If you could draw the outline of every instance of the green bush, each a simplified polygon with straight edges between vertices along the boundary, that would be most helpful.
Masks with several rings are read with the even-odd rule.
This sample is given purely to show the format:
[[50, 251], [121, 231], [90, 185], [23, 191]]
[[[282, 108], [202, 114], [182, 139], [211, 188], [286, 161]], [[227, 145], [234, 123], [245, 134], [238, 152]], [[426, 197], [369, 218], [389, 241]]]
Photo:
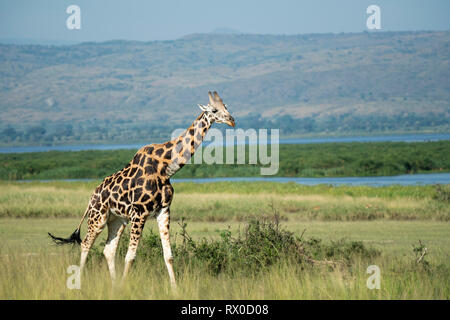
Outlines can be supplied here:
[[433, 195], [433, 199], [443, 202], [450, 202], [450, 185], [442, 185], [438, 184], [436, 185], [435, 186], [435, 194]]
[[[293, 177], [328, 177], [351, 176], [374, 176], [408, 174], [413, 173], [446, 172], [450, 171], [450, 141], [408, 143], [404, 142], [352, 143], [334, 143], [291, 145], [281, 144], [279, 151], [279, 170], [276, 176]], [[135, 150], [97, 150], [93, 151], [63, 152], [56, 151], [46, 152], [11, 154], [0, 154], [0, 179], [5, 180], [40, 179], [62, 179], [103, 178], [123, 168], [133, 157]], [[173, 178], [245, 177], [260, 176], [260, 164], [252, 165], [248, 164], [191, 164], [185, 166]], [[246, 157], [248, 162], [248, 151]]]
[[[287, 260], [294, 263], [306, 266], [313, 266], [322, 262], [331, 263], [342, 263], [347, 264], [355, 258], [367, 259], [379, 255], [379, 251], [372, 248], [366, 248], [362, 242], [341, 240], [325, 244], [319, 239], [312, 238], [306, 241], [281, 227], [279, 223], [279, 216], [275, 215], [273, 219], [257, 220], [251, 220], [245, 227], [243, 232], [239, 232], [234, 238], [229, 230], [222, 231], [219, 240], [208, 240], [204, 238], [194, 241], [186, 231], [187, 224], [182, 220], [181, 225], [182, 229], [181, 234], [182, 240], [181, 244], [174, 243], [172, 247], [177, 273], [189, 266], [201, 269], [210, 274], [217, 275], [223, 273], [248, 275], [257, 273], [277, 263]], [[162, 262], [162, 248], [158, 234], [150, 230], [143, 235], [136, 255], [137, 259], [142, 259]], [[128, 244], [129, 234], [125, 234], [119, 245], [117, 253], [122, 259], [126, 255]], [[94, 247], [92, 251], [95, 258], [102, 259], [102, 250], [104, 243], [98, 247]]]

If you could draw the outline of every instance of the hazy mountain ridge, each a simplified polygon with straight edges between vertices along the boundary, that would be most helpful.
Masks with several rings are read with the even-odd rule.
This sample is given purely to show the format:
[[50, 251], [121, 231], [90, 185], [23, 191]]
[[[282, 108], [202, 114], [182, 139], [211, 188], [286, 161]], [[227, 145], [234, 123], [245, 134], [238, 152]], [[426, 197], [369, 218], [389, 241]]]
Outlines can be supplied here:
[[[381, 32], [383, 33], [327, 34], [284, 36], [225, 34], [195, 34], [171, 41], [113, 41], [62, 46], [16, 45], [0, 45], [0, 88], [1, 128], [12, 127], [22, 131], [32, 126], [41, 126], [61, 124], [80, 125], [88, 131], [87, 123], [120, 131], [126, 122], [130, 130], [135, 126], [164, 122], [167, 127], [189, 123], [197, 114], [196, 104], [207, 102], [206, 91], [218, 90], [237, 119], [245, 119], [243, 126], [275, 124], [283, 126], [280, 116], [296, 119], [312, 119], [319, 122], [330, 118], [348, 121], [347, 127], [329, 130], [346, 132], [356, 130], [351, 123], [353, 116], [371, 119], [409, 116], [419, 119], [417, 130], [448, 130], [448, 123], [433, 120], [448, 120], [450, 105], [450, 32]], [[397, 130], [408, 130], [410, 125], [400, 121]], [[300, 133], [286, 130], [286, 134]], [[315, 131], [323, 130], [320, 124]]]

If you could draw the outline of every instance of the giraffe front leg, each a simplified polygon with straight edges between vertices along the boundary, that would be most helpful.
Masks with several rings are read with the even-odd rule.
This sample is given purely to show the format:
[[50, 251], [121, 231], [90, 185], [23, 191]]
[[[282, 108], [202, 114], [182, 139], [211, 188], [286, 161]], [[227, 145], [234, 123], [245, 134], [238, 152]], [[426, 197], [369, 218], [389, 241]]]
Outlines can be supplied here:
[[[89, 251], [94, 243], [99, 234], [101, 233], [104, 228], [106, 224], [106, 219], [107, 219], [105, 215], [100, 213], [101, 212], [95, 213], [89, 213], [88, 228], [87, 233], [81, 244], [81, 248], [80, 271], [80, 275], [82, 275], [86, 262]], [[97, 220], [93, 219], [98, 216]]]
[[131, 223], [132, 221], [130, 236], [130, 240], [128, 250], [125, 259], [125, 264], [124, 271], [122, 279], [122, 284], [127, 276], [134, 260], [136, 255], [136, 252], [144, 227], [147, 216], [136, 214], [136, 216], [132, 218]]
[[169, 207], [164, 207], [160, 212], [157, 218], [162, 246], [163, 247], [164, 259], [169, 274], [170, 280], [172, 287], [176, 287], [176, 283], [173, 268], [173, 259], [171, 250], [169, 230], [170, 224], [170, 212]]

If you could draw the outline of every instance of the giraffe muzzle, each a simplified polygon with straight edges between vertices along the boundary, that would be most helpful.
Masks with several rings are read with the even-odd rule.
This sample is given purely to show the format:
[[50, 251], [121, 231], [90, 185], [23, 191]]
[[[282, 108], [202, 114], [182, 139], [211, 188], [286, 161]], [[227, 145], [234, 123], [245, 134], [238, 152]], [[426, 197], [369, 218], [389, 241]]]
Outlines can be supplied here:
[[230, 116], [230, 117], [225, 123], [230, 126], [233, 127], [235, 127], [235, 122], [234, 118]]

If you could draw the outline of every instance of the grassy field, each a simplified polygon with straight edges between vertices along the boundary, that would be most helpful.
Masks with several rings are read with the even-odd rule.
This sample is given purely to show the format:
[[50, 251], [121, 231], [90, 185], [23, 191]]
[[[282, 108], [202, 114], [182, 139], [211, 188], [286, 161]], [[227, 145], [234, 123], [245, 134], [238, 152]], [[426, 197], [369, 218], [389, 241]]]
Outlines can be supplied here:
[[[88, 182], [40, 182], [24, 183], [2, 182], [0, 188], [0, 298], [7, 299], [348, 299], [450, 299], [450, 241], [448, 187], [425, 186], [357, 187], [303, 186], [291, 184], [250, 183], [176, 184], [172, 215], [171, 234], [175, 255], [175, 267], [179, 286], [176, 292], [170, 289], [167, 272], [155, 237], [157, 229], [154, 219], [148, 221], [133, 270], [126, 284], [119, 288], [112, 288], [104, 259], [101, 255], [106, 232], [102, 233], [91, 253], [81, 290], [70, 290], [66, 288], [67, 266], [79, 264], [79, 247], [54, 247], [47, 236], [47, 232], [65, 236], [71, 233], [76, 226], [86, 205], [91, 191], [98, 181]], [[271, 220], [275, 212], [279, 213], [280, 229], [310, 251], [315, 260], [338, 262], [333, 265], [317, 263], [313, 265], [294, 259], [292, 253], [278, 254], [278, 246], [284, 243], [275, 241], [266, 248], [262, 243], [271, 237], [269, 233], [263, 233], [255, 248], [237, 261], [231, 258], [235, 243], [251, 221]], [[368, 265], [378, 265], [381, 271], [381, 289], [369, 290], [366, 286]], [[183, 239], [182, 217], [187, 224], [186, 229], [196, 245], [183, 256]], [[122, 239], [117, 258], [118, 270], [122, 269], [126, 240]], [[267, 251], [271, 252], [272, 262], [259, 264], [257, 257]], [[416, 262], [420, 250], [419, 241], [427, 247], [427, 254], [420, 263]], [[218, 263], [227, 266], [217, 272]]]
[[[172, 220], [178, 220], [183, 217], [189, 221], [242, 221], [254, 217], [272, 216], [274, 210], [279, 212], [283, 220], [374, 220], [378, 219], [401, 220], [437, 220], [448, 221], [450, 217], [448, 202], [441, 200], [448, 192], [448, 187], [426, 186], [393, 186], [372, 188], [363, 186], [355, 187], [342, 186], [336, 187], [323, 185], [313, 186], [304, 186], [292, 183], [285, 184], [260, 182], [222, 182], [206, 184], [186, 183], [174, 183], [175, 195], [172, 205]], [[0, 182], [0, 217], [80, 217], [84, 212], [91, 193], [100, 180], [90, 182]]]
[[[48, 219], [0, 219], [1, 259], [0, 278], [4, 280], [0, 285], [0, 298], [5, 299], [196, 299], [412, 299], [448, 299], [450, 295], [449, 247], [450, 243], [448, 225], [430, 221], [334, 222], [311, 221], [289, 225], [289, 229], [300, 235], [306, 227], [305, 238], [320, 237], [326, 242], [343, 238], [361, 241], [367, 246], [375, 247], [381, 251], [381, 255], [371, 258], [354, 257], [347, 265], [335, 267], [323, 266], [306, 267], [289, 261], [276, 263], [255, 274], [211, 274], [200, 268], [182, 266], [175, 256], [175, 266], [179, 285], [178, 292], [172, 292], [169, 287], [168, 277], [161, 256], [147, 259], [138, 256], [129, 281], [118, 291], [112, 289], [105, 261], [92, 253], [81, 291], [66, 289], [67, 267], [79, 263], [79, 247], [54, 247], [46, 236], [46, 231], [53, 230], [67, 234], [72, 231], [77, 219], [56, 219], [50, 223]], [[189, 233], [195, 238], [207, 237], [211, 242], [218, 237], [220, 231], [228, 228], [228, 224], [219, 222], [206, 223], [196, 222], [188, 225]], [[382, 277], [380, 290], [369, 290], [366, 286], [367, 275], [366, 270], [369, 265], [379, 265]], [[426, 265], [416, 263], [413, 248], [419, 239], [426, 244], [429, 251]], [[180, 239], [180, 226], [173, 223], [172, 240]], [[144, 234], [156, 228], [154, 221], [149, 221]], [[244, 225], [235, 223], [231, 225], [232, 234]], [[117, 261], [119, 271], [123, 266], [123, 254]], [[98, 253], [103, 249], [100, 245], [105, 234], [97, 241]]]
[[[378, 176], [417, 173], [446, 172], [450, 171], [450, 141], [408, 143], [404, 142], [348, 143], [328, 143], [322, 144], [288, 145], [279, 145], [279, 168], [277, 176], [292, 177]], [[0, 154], [0, 179], [7, 180], [36, 179], [61, 179], [102, 178], [123, 168], [132, 158], [136, 150], [97, 150], [95, 151], [61, 152], [56, 151], [35, 153]], [[237, 164], [235, 159], [234, 164], [191, 164], [186, 166], [173, 177], [175, 178], [235, 177], [260, 176], [260, 164], [250, 165]], [[238, 154], [237, 150], [234, 154], [236, 158]], [[249, 154], [248, 149], [245, 154]]]

